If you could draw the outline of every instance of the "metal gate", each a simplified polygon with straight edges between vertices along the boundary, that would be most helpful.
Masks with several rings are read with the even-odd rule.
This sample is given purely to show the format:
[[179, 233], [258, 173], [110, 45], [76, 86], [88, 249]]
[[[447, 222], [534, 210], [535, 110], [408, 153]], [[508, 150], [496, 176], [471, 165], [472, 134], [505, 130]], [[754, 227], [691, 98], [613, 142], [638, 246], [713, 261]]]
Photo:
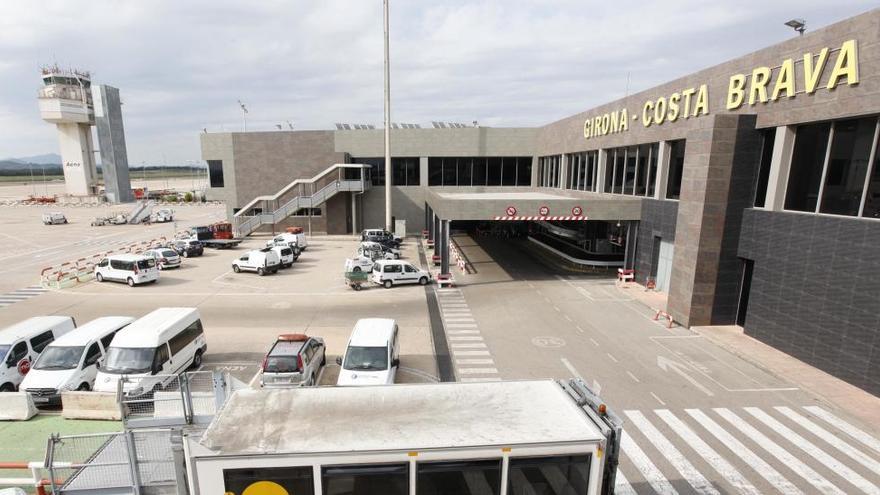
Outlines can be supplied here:
[[119, 381], [117, 395], [126, 429], [178, 426], [197, 424], [208, 424], [224, 402], [230, 391], [230, 383], [225, 375], [216, 371], [199, 371], [176, 375], [157, 375], [149, 377], [147, 386], [141, 385], [133, 389], [139, 393], [124, 392], [126, 385], [126, 377]]
[[656, 289], [663, 292], [668, 293], [672, 269], [674, 252], [674, 242], [666, 241], [661, 240], [660, 242], [656, 284]]

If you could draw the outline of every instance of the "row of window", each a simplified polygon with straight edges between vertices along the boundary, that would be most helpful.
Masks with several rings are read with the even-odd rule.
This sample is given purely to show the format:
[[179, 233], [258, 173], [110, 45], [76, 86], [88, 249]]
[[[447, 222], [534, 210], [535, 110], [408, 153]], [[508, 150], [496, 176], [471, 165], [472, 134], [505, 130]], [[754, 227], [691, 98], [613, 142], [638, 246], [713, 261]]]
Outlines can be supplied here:
[[428, 186], [531, 186], [532, 157], [429, 157], [428, 162], [429, 177]]
[[558, 188], [561, 180], [561, 155], [550, 156], [540, 157], [538, 162], [539, 166], [539, 179], [538, 183], [539, 187]]
[[[537, 494], [556, 495], [586, 493], [588, 487], [590, 456], [560, 456], [533, 458], [510, 458], [508, 466], [507, 494]], [[483, 461], [421, 462], [416, 465], [416, 493], [423, 495], [455, 494], [460, 495], [497, 495], [501, 493], [502, 475], [502, 460], [484, 460]], [[343, 466], [326, 466], [321, 468], [322, 494], [329, 495], [409, 495], [410, 465], [405, 463]], [[224, 470], [225, 493], [235, 495], [242, 495], [253, 483], [266, 482], [279, 485], [289, 494], [314, 495], [315, 491], [312, 466]]]
[[[397, 186], [416, 186], [420, 185], [420, 161], [419, 157], [391, 157], [392, 185]], [[371, 165], [367, 172], [372, 185], [377, 186], [385, 186], [385, 157], [369, 157], [367, 158], [352, 158], [351, 162], [354, 163]], [[357, 169], [350, 169], [353, 173], [357, 174]]]
[[[659, 143], [653, 143], [627, 147], [608, 149], [606, 157], [607, 163], [603, 191], [609, 193], [642, 196], [654, 196], [659, 154]], [[683, 141], [674, 141], [669, 144], [674, 147], [677, 143], [681, 143], [683, 164]], [[673, 198], [666, 194], [672, 199], [677, 199], [677, 195]]]

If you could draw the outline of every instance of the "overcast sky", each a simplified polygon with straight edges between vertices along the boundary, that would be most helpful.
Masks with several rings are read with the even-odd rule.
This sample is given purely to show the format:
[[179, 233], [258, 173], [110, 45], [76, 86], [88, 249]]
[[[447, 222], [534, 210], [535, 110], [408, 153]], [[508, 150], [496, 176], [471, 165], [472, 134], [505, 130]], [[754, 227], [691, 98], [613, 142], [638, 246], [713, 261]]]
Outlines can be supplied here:
[[[199, 160], [199, 131], [241, 131], [242, 122], [238, 98], [248, 106], [248, 130], [270, 130], [290, 119], [297, 129], [332, 129], [335, 122], [382, 124], [382, 0], [163, 0], [159, 1], [75, 0], [3, 0], [0, 33], [0, 158], [58, 152], [56, 131], [39, 118], [36, 99], [40, 65], [55, 63], [92, 71], [94, 81], [120, 87], [130, 164]], [[782, 23], [793, 17], [805, 17], [809, 31], [865, 11], [876, 5], [873, 1], [833, 0], [738, 1], [672, 0], [662, 2], [570, 0], [391, 0], [392, 121], [422, 123], [439, 120], [509, 127], [545, 124], [625, 95], [628, 72], [630, 94], [786, 39], [796, 34]]]

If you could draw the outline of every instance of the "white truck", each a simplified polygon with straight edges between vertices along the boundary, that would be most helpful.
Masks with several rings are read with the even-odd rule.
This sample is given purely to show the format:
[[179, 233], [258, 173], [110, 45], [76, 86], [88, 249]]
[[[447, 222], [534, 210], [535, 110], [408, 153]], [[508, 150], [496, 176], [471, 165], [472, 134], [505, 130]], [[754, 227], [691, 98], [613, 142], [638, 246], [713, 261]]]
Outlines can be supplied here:
[[166, 208], [162, 208], [150, 214], [150, 221], [154, 223], [162, 223], [169, 222], [173, 221], [173, 210]]
[[292, 389], [260, 390], [248, 389], [235, 391], [200, 439], [185, 437], [187, 478], [190, 482], [190, 495], [229, 495], [314, 493], [318, 494], [351, 493], [351, 486], [372, 486], [370, 493], [395, 494], [446, 493], [537, 493], [605, 495], [613, 494], [622, 423], [581, 380], [562, 381], [526, 381], [411, 384], [364, 387], [308, 387]]

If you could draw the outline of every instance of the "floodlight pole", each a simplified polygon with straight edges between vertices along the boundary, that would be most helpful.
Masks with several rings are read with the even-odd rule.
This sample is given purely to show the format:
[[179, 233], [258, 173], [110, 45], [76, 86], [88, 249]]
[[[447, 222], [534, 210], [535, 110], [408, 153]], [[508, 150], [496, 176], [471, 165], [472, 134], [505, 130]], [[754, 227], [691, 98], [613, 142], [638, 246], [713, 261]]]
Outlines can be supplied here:
[[385, 229], [392, 232], [392, 209], [391, 186], [392, 179], [391, 162], [390, 135], [390, 67], [389, 44], [389, 0], [383, 0], [384, 14], [384, 135], [385, 157]]

